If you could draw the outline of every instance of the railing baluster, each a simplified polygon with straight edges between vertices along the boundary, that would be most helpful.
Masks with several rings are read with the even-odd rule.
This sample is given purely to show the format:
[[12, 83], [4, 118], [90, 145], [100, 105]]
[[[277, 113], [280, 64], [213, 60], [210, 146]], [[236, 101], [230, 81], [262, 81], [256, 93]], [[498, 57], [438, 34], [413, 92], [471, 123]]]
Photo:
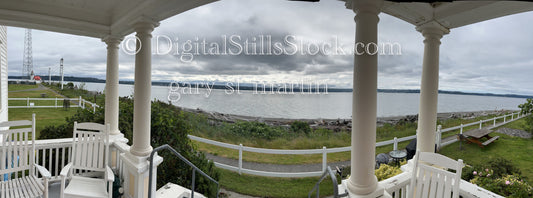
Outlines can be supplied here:
[[193, 168], [192, 175], [192, 182], [191, 186], [192, 184], [191, 191], [191, 198], [194, 198], [195, 184], [195, 174], [196, 170], [194, 169]]

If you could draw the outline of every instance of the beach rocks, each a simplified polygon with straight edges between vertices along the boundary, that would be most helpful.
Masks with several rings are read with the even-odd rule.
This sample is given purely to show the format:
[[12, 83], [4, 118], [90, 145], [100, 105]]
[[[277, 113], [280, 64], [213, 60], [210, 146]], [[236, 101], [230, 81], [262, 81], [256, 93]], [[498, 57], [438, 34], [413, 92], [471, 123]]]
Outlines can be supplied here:
[[497, 129], [495, 132], [504, 134], [516, 137], [519, 137], [527, 139], [532, 138], [532, 134], [526, 131], [515, 129], [507, 128], [504, 127]]

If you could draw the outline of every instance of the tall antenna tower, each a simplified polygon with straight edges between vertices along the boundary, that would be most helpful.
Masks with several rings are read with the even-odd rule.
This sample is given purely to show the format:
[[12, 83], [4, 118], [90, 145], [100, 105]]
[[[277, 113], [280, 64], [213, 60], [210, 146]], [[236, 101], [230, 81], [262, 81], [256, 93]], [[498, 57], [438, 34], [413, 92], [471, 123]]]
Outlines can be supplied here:
[[31, 71], [33, 71], [33, 67], [32, 48], [32, 38], [31, 29], [27, 29], [25, 30], [24, 49], [23, 62], [22, 73], [22, 77], [25, 78], [29, 79], [30, 77]]
[[63, 88], [63, 78], [64, 80], [63, 75], [63, 58], [61, 58], [60, 61], [60, 68], [61, 82], [61, 91]]

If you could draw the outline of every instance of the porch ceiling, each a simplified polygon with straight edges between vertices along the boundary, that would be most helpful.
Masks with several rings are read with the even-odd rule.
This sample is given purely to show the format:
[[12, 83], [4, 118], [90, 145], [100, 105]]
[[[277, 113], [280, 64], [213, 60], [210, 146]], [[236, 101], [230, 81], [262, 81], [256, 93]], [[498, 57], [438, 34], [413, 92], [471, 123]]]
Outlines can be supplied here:
[[[100, 38], [110, 35], [124, 36], [134, 32], [132, 25], [137, 19], [144, 17], [157, 22], [194, 8], [217, 0], [2, 0], [0, 4], [0, 24], [4, 25], [36, 29]], [[449, 29], [463, 26], [499, 17], [533, 10], [533, 2], [505, 1], [467, 1], [439, 2], [403, 2], [396, 0], [385, 1], [383, 12], [401, 19], [415, 25], [420, 25], [435, 20]]]
[[102, 38], [108, 35], [116, 35], [123, 36], [134, 32], [132, 25], [136, 20], [143, 17], [157, 22], [202, 5], [216, 1], [214, 0], [2, 0], [0, 4], [0, 24], [4, 25], [36, 29], [79, 35], [93, 37]]
[[398, 2], [386, 1], [384, 4], [383, 12], [403, 20], [416, 26], [424, 24], [434, 20], [449, 29], [455, 28], [483, 21], [505, 16], [533, 10], [533, 2], [515, 1], [464, 1], [442, 2], [427, 3], [421, 2]]

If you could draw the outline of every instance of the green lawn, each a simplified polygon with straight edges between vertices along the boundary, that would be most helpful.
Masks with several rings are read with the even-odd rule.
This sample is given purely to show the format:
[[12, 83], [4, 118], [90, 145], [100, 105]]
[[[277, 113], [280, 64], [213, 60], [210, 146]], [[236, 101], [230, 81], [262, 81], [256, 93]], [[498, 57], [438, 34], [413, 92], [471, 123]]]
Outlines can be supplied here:
[[37, 88], [38, 87], [37, 83], [36, 85], [32, 85], [16, 84], [8, 84], [8, 90], [11, 91], [17, 91], [21, 90]]
[[10, 121], [17, 120], [32, 120], [32, 114], [35, 113], [36, 115], [36, 137], [40, 136], [39, 135], [41, 130], [45, 128], [46, 126], [57, 125], [63, 124], [65, 122], [65, 118], [74, 115], [79, 108], [69, 108], [67, 111], [62, 108], [56, 108], [58, 109], [52, 108], [10, 108], [8, 114], [8, 118]]
[[[32, 120], [32, 114], [35, 113], [36, 115], [36, 137], [38, 137], [42, 129], [43, 129], [47, 126], [64, 124], [65, 118], [74, 115], [79, 108], [70, 108], [66, 110], [62, 108], [10, 108], [8, 111], [8, 118], [10, 121], [17, 120]], [[37, 88], [39, 85], [27, 85], [9, 84], [9, 91], [18, 91], [16, 92], [9, 92], [8, 96], [11, 98], [23, 98], [27, 97], [34, 98], [41, 98], [41, 93], [45, 93], [46, 97], [53, 98], [57, 97], [62, 99], [62, 97], [49, 90], [42, 90], [24, 91], [22, 90]], [[26, 106], [27, 101], [9, 101], [9, 106]], [[37, 101], [29, 101], [35, 103], [36, 106], [41, 105], [54, 105], [55, 101]], [[62, 102], [57, 104], [62, 106]]]
[[[240, 175], [234, 172], [222, 169], [219, 170], [221, 174], [219, 183], [225, 189], [243, 194], [261, 197], [307, 197], [308, 193], [314, 186], [318, 180], [318, 177], [298, 178], [278, 178], [254, 176], [244, 174]], [[333, 194], [333, 186], [330, 178], [328, 177], [320, 184], [320, 193], [321, 197], [327, 196]]]

